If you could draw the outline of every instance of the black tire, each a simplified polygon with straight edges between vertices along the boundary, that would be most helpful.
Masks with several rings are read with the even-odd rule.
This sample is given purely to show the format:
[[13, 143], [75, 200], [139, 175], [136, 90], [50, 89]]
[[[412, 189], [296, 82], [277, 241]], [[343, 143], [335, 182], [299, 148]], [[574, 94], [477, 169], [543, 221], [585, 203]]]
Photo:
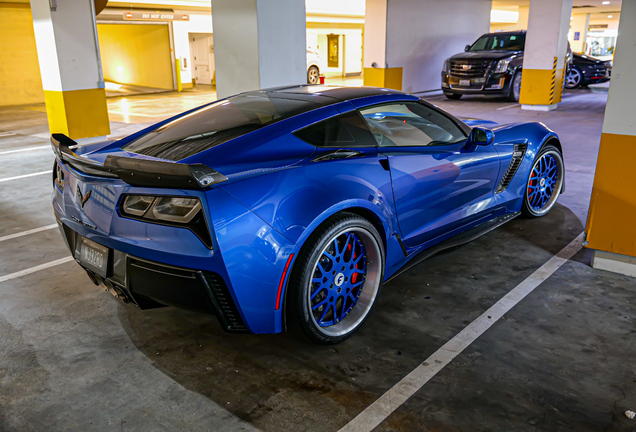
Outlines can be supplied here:
[[318, 67], [314, 66], [312, 66], [308, 68], [307, 75], [307, 83], [310, 84], [318, 84], [319, 82], [319, 71]]
[[[527, 178], [522, 208], [522, 214], [528, 218], [536, 218], [541, 217], [547, 214], [555, 204], [558, 197], [561, 192], [565, 176], [565, 170], [562, 155], [558, 148], [550, 144], [546, 144], [541, 150], [533, 162], [532, 166]], [[537, 183], [531, 187], [544, 187], [539, 179], [533, 179], [533, 171], [541, 159], [547, 155], [551, 155], [554, 159], [557, 169], [557, 177], [548, 201], [545, 205], [539, 209], [533, 208], [530, 202], [531, 200], [529, 197], [530, 181], [536, 181]]]
[[462, 95], [463, 94], [451, 93], [447, 93], [445, 92], [444, 94], [446, 98], [450, 99], [451, 100], [457, 100], [461, 99]]
[[564, 87], [568, 89], [575, 89], [581, 86], [583, 79], [583, 75], [579, 69], [575, 67], [573, 67], [567, 71], [564, 81]]
[[[379, 295], [384, 275], [385, 252], [381, 236], [373, 225], [367, 220], [355, 214], [344, 212], [336, 215], [317, 228], [307, 241], [299, 254], [291, 275], [286, 310], [291, 329], [301, 332], [315, 342], [322, 344], [336, 344], [348, 339], [362, 326], [372, 311]], [[325, 252], [336, 240], [349, 233], [360, 234], [360, 243], [354, 244], [352, 250], [364, 251], [364, 282], [357, 291], [357, 296], [352, 305], [348, 297], [350, 290], [345, 288], [349, 283], [352, 287], [356, 278], [340, 280], [340, 286], [337, 281], [342, 272], [332, 276], [331, 269], [340, 272], [340, 264], [345, 264], [346, 250], [342, 252], [342, 261], [330, 268], [328, 273], [323, 274], [317, 261], [323, 262]], [[325, 315], [331, 313], [334, 319], [334, 325], [322, 327], [315, 321], [321, 322], [324, 316], [317, 319], [314, 314], [321, 314], [323, 310]], [[327, 280], [327, 274], [330, 278], [325, 284], [331, 284], [331, 288], [318, 282], [319, 289], [315, 288], [315, 278]], [[314, 309], [320, 304], [328, 301], [333, 302], [333, 310], [328, 302], [325, 308]], [[343, 300], [340, 311], [334, 298]], [[317, 293], [314, 299], [310, 297], [312, 293]], [[345, 314], [344, 308], [348, 305], [349, 309]], [[337, 322], [337, 314], [342, 316]], [[352, 297], [355, 288], [351, 288]], [[365, 249], [360, 249], [361, 242]], [[356, 252], [351, 252], [354, 259]], [[313, 311], [310, 304], [314, 304]]]
[[513, 77], [510, 83], [510, 88], [508, 98], [509, 101], [515, 102], [519, 102], [520, 94], [520, 89], [522, 76], [522, 72], [518, 70]]

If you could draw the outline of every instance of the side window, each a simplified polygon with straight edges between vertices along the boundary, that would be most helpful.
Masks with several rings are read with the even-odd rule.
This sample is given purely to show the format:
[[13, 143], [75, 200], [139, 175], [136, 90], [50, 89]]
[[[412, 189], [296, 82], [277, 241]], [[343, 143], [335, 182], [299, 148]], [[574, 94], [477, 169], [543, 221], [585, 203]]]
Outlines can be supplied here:
[[367, 125], [360, 115], [356, 110], [348, 113], [336, 116], [309, 126], [294, 132], [295, 136], [312, 145], [319, 147], [374, 147], [378, 145]]
[[428, 146], [452, 144], [466, 139], [466, 134], [449, 118], [433, 109], [421, 104], [413, 102], [399, 102], [368, 107], [360, 110], [361, 114], [367, 122], [379, 146]]

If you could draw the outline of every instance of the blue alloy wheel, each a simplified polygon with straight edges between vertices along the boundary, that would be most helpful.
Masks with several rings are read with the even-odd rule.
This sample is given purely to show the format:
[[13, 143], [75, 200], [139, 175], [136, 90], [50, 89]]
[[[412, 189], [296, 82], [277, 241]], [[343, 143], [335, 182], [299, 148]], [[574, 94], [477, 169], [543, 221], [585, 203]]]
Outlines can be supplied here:
[[526, 194], [526, 200], [524, 208], [528, 210], [531, 216], [541, 216], [547, 213], [554, 205], [563, 186], [564, 168], [562, 157], [558, 150], [552, 146], [548, 146], [545, 151], [538, 156], [534, 163], [528, 180]]
[[359, 329], [371, 312], [381, 289], [384, 273], [384, 249], [380, 234], [376, 228], [369, 220], [353, 213], [343, 212], [333, 216], [316, 229], [300, 251], [292, 272], [286, 309], [289, 324], [292, 329], [302, 330], [304, 334], [314, 341], [323, 344], [339, 343], [348, 338]]
[[321, 327], [333, 326], [347, 317], [358, 301], [366, 278], [366, 252], [363, 244], [357, 234], [353, 232], [346, 232], [332, 240], [323, 252], [315, 267], [312, 281], [310, 298], [312, 314], [316, 323]]
[[331, 236], [329, 241], [325, 243], [320, 254], [314, 261], [312, 275], [307, 292], [308, 309], [311, 313], [311, 321], [317, 331], [327, 337], [338, 337], [348, 335], [358, 328], [373, 306], [379, 290], [382, 272], [382, 254], [376, 238], [371, 232], [362, 227], [351, 227], [342, 230]]

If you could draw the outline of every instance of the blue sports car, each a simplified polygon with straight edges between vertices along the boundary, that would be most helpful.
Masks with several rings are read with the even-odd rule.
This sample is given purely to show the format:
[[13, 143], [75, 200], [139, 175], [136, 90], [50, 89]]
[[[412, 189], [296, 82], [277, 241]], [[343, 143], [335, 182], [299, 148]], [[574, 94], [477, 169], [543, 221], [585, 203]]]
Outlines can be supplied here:
[[145, 310], [168, 305], [216, 315], [225, 331], [275, 333], [294, 327], [318, 343], [338, 343], [350, 337], [367, 319], [385, 282], [439, 250], [470, 241], [521, 214], [530, 217], [543, 216], [552, 208], [564, 187], [564, 165], [558, 136], [540, 123], [500, 125], [476, 120], [462, 121], [413, 95], [387, 89], [365, 87], [355, 88], [303, 85], [248, 92], [211, 103], [159, 123], [120, 140], [81, 146], [63, 134], [51, 135], [55, 158], [52, 203], [62, 234], [73, 256], [96, 285], [101, 285], [116, 296]]

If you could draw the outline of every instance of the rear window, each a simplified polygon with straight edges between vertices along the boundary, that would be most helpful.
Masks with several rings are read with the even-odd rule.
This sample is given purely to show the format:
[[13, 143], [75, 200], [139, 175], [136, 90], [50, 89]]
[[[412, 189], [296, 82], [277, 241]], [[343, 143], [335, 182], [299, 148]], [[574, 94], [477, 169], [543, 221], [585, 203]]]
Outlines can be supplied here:
[[317, 123], [295, 132], [294, 135], [306, 142], [317, 147], [375, 147], [377, 144], [367, 125], [360, 115], [356, 110], [348, 113], [336, 116]]
[[181, 160], [280, 120], [321, 107], [317, 103], [301, 100], [269, 97], [265, 95], [240, 95], [207, 106], [166, 124], [146, 134], [121, 148], [127, 151], [173, 161]]

